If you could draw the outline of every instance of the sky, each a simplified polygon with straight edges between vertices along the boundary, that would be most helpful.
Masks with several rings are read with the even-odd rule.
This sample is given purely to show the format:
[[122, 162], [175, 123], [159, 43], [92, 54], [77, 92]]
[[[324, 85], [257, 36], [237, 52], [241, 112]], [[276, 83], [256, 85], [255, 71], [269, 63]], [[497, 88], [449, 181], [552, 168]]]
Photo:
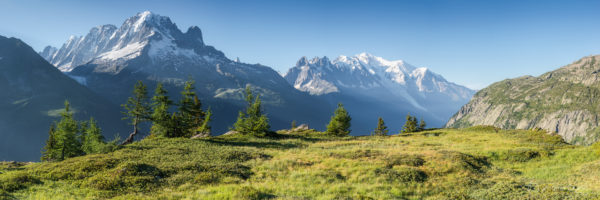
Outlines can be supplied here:
[[204, 1], [172, 0], [168, 1], [148, 0], [133, 1], [115, 0], [92, 1], [40, 0], [0, 0], [0, 35], [20, 38], [38, 51], [49, 45], [59, 47], [72, 35], [85, 35], [93, 27], [104, 24], [113, 24], [119, 26], [129, 17], [146, 10], [168, 17], [183, 31], [194, 24], [202, 29], [205, 42], [224, 52], [231, 59], [239, 57], [242, 62], [264, 64], [284, 74], [302, 57], [326, 56], [334, 58], [340, 55], [353, 55], [365, 52], [391, 60], [402, 60], [418, 67], [426, 67], [443, 76], [448, 80], [475, 89], [481, 89], [494, 82], [525, 75], [538, 75], [573, 62], [582, 57], [600, 53], [600, 1], [508, 0], [446, 0], [351, 1], [325, 0], [255, 0], [233, 1], [224, 0]]

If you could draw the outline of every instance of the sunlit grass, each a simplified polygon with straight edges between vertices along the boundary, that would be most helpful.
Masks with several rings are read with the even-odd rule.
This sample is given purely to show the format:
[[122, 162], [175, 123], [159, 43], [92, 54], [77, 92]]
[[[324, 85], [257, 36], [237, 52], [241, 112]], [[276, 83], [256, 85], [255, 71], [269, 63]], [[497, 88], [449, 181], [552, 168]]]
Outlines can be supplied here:
[[600, 156], [591, 147], [567, 145], [558, 138], [539, 131], [515, 130], [498, 130], [491, 127], [477, 127], [466, 129], [446, 129], [432, 130], [404, 135], [332, 138], [317, 132], [306, 131], [288, 134], [283, 131], [276, 138], [257, 138], [242, 136], [224, 136], [202, 139], [186, 139], [148, 138], [125, 147], [112, 153], [84, 156], [53, 163], [37, 163], [20, 166], [13, 166], [7, 163], [0, 164], [0, 181], [13, 181], [0, 189], [0, 194], [6, 198], [31, 199], [95, 199], [99, 198], [136, 199], [257, 199], [265, 198], [284, 199], [562, 199], [566, 198], [579, 199], [597, 198], [600, 192]]

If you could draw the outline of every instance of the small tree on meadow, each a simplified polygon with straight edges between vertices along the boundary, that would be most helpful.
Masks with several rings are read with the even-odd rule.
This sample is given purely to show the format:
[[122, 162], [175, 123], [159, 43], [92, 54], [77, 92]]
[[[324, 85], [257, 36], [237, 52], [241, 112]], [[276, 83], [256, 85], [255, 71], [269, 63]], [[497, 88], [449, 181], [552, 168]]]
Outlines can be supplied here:
[[63, 112], [61, 112], [61, 119], [56, 125], [54, 137], [56, 144], [55, 149], [57, 153], [56, 157], [50, 157], [49, 161], [50, 160], [63, 160], [67, 158], [78, 156], [82, 154], [80, 141], [78, 139], [77, 133], [79, 129], [77, 121], [73, 119], [73, 114], [70, 109], [70, 105], [68, 101], [65, 101], [65, 108]]
[[82, 147], [83, 152], [87, 154], [100, 153], [104, 151], [106, 144], [104, 140], [104, 136], [101, 134], [101, 130], [96, 121], [92, 118], [90, 118], [90, 120], [86, 123], [84, 123], [88, 126], [86, 127], [84, 132], [82, 132]]
[[296, 128], [297, 128], [296, 120], [293, 120], [291, 123], [291, 128], [292, 130]]
[[247, 105], [245, 112], [240, 111], [237, 120], [234, 124], [233, 130], [238, 132], [242, 134], [247, 134], [261, 137], [269, 135], [271, 132], [268, 118], [262, 112], [262, 108], [261, 101], [258, 95], [255, 98], [248, 85], [245, 90], [245, 97]]
[[350, 116], [343, 106], [343, 104], [339, 103], [338, 106], [334, 112], [334, 115], [332, 116], [330, 121], [327, 127], [326, 133], [330, 135], [337, 136], [347, 136], [350, 132], [351, 122], [351, 118]]
[[46, 139], [46, 144], [43, 148], [42, 154], [41, 161], [50, 161], [55, 160], [59, 158], [59, 154], [57, 146], [56, 135], [55, 137], [56, 132], [56, 128], [55, 123], [52, 123], [49, 129], [49, 136], [47, 140]]
[[204, 123], [206, 114], [201, 107], [202, 105], [195, 91], [194, 81], [186, 81], [183, 91], [181, 92], [182, 98], [179, 104], [179, 110], [180, 130], [182, 131], [179, 136], [188, 137], [193, 136], [199, 133], [200, 127], [202, 127]]
[[426, 122], [422, 119], [421, 118], [419, 125], [419, 129], [418, 127], [419, 131], [422, 131], [426, 129]]
[[158, 83], [155, 92], [154, 96], [152, 98], [152, 109], [151, 120], [152, 118], [151, 134], [164, 136], [169, 138], [173, 132], [171, 117], [169, 110], [170, 107], [173, 103], [167, 95], [167, 90], [163, 87], [162, 83]]
[[380, 117], [379, 116], [378, 121], [377, 128], [373, 131], [373, 135], [380, 136], [385, 136], [390, 131], [386, 128], [388, 128], [385, 124], [384, 120]]
[[120, 144], [123, 145], [133, 142], [134, 138], [139, 132], [139, 124], [146, 121], [150, 118], [150, 107], [148, 101], [147, 91], [146, 87], [142, 81], [139, 81], [135, 84], [133, 92], [133, 96], [128, 98], [127, 103], [121, 106], [127, 111], [122, 113], [126, 116], [122, 119], [127, 119], [131, 121], [131, 125], [133, 125], [133, 132]]
[[406, 121], [402, 128], [401, 133], [408, 133], [415, 132], [418, 130], [418, 126], [416, 117], [410, 115], [410, 112], [406, 117]]

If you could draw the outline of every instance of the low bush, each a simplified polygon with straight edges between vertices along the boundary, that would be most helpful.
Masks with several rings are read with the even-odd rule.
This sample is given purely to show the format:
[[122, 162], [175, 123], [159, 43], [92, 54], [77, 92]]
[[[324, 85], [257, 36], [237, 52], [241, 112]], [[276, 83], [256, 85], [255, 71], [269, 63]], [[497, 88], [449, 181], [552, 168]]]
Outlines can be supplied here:
[[426, 181], [428, 177], [426, 173], [414, 167], [401, 166], [399, 167], [395, 167], [391, 169], [389, 168], [379, 168], [375, 169], [375, 174], [382, 176], [388, 181], [391, 182], [422, 182]]
[[411, 166], [415, 167], [422, 166], [425, 162], [425, 161], [421, 156], [417, 155], [393, 155], [395, 156], [390, 156], [385, 159], [386, 166], [390, 168], [394, 166], [401, 165]]
[[36, 184], [40, 184], [42, 182], [36, 177], [35, 177], [24, 171], [18, 171], [14, 172], [11, 172], [4, 174], [0, 177], [0, 191], [8, 192], [12, 192], [18, 190], [23, 189], [29, 186]]

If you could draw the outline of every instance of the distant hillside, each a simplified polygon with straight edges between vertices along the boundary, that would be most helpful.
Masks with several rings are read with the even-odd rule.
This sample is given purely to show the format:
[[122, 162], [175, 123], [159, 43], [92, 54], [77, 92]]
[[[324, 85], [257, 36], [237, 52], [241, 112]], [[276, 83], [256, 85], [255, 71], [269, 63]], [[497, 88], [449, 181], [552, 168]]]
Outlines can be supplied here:
[[96, 154], [73, 158], [59, 162], [37, 163], [0, 163], [0, 198], [19, 199], [250, 199], [473, 199], [512, 199], [598, 199], [600, 192], [598, 181], [600, 174], [600, 156], [592, 147], [567, 145], [560, 137], [549, 135], [542, 131], [498, 130], [492, 127], [476, 127], [462, 130], [448, 129], [433, 130], [396, 136], [338, 137], [331, 138], [314, 131], [292, 132], [280, 131], [280, 136], [273, 138], [260, 138], [232, 135], [198, 139], [176, 138], [147, 138], [107, 154]]
[[495, 83], [477, 92], [471, 101], [460, 109], [447, 123], [445, 127], [466, 127], [474, 125], [492, 125], [506, 129], [523, 129], [540, 128], [557, 133], [570, 143], [583, 144], [590, 144], [600, 139], [600, 117], [600, 55], [583, 58], [573, 63], [542, 75], [538, 77], [526, 76], [513, 79], [509, 79]]
[[75, 116], [82, 120], [87, 119], [91, 116], [95, 117], [103, 129], [105, 136], [111, 138], [118, 133], [125, 135], [129, 130], [126, 122], [120, 120], [121, 116], [119, 107], [96, 94], [65, 75], [43, 59], [30, 47], [19, 39], [0, 37], [0, 86], [1, 90], [0, 95], [0, 160], [35, 161], [39, 160], [41, 148], [48, 136], [48, 129], [52, 122], [58, 120], [60, 109], [64, 108], [64, 101], [69, 100], [75, 111]]

